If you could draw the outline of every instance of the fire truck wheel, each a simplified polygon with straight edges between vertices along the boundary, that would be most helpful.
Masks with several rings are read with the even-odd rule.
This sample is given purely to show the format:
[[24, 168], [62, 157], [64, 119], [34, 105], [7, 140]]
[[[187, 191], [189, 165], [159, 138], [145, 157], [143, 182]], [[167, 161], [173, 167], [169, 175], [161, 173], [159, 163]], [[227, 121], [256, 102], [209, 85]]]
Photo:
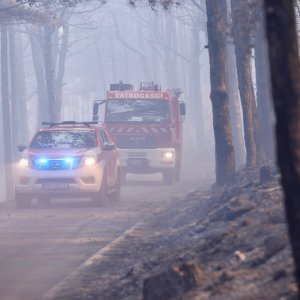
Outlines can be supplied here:
[[26, 195], [15, 192], [15, 199], [17, 208], [22, 209], [30, 208], [31, 204], [31, 197], [30, 195]]
[[178, 182], [179, 180], [180, 182], [180, 167], [176, 167], [175, 171], [174, 172], [174, 181]]
[[175, 177], [175, 173], [173, 169], [171, 170], [167, 170], [163, 172], [163, 180], [165, 184], [170, 185], [174, 183]]
[[100, 190], [92, 196], [92, 202], [97, 206], [102, 206], [106, 204], [107, 200], [107, 181], [106, 172], [104, 172], [102, 180], [102, 182]]
[[109, 196], [110, 200], [113, 202], [118, 202], [120, 199], [121, 183], [120, 174], [118, 171], [115, 187], [114, 185], [114, 190]]

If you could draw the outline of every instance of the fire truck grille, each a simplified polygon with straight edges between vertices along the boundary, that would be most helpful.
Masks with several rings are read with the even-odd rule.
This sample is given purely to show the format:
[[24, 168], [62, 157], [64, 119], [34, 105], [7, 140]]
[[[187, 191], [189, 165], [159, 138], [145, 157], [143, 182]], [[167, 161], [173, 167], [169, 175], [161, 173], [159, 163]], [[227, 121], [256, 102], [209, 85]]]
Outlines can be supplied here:
[[116, 137], [117, 141], [117, 144], [118, 148], [123, 149], [153, 149], [157, 148], [157, 137], [153, 136], [118, 136]]

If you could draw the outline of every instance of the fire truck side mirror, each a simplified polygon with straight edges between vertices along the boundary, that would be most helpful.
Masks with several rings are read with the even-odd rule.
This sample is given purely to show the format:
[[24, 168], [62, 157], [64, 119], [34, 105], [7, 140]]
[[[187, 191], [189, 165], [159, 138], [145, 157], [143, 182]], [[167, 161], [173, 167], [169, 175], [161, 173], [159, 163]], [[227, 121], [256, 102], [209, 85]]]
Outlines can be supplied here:
[[98, 121], [98, 115], [99, 107], [97, 103], [94, 103], [93, 108], [93, 121]]
[[184, 102], [180, 102], [179, 106], [180, 104], [180, 114], [181, 116], [185, 116], [186, 114], [186, 107]]
[[100, 120], [99, 119], [99, 106], [106, 103], [106, 100], [94, 100], [93, 107], [93, 119], [91, 120], [96, 121]]

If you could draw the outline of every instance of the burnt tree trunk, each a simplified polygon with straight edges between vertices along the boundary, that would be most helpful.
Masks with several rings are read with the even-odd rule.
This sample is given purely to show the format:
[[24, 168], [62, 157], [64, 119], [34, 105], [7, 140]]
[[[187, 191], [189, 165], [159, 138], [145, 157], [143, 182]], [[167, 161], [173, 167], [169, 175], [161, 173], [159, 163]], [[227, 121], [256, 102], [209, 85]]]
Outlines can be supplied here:
[[274, 116], [273, 109], [271, 103], [270, 79], [269, 74], [269, 66], [267, 58], [267, 49], [265, 33], [264, 20], [264, 15], [265, 14], [261, 13], [258, 20], [258, 27], [255, 36], [255, 70], [256, 74], [257, 106], [257, 112], [260, 126], [259, 131], [259, 142], [263, 153], [265, 158], [268, 159], [274, 160], [274, 135], [273, 124]]
[[[238, 85], [237, 72], [235, 52], [232, 36], [227, 36], [227, 61], [228, 69], [227, 67], [228, 81], [228, 93], [230, 113], [232, 133], [235, 152], [236, 162], [237, 167], [245, 164], [246, 155], [244, 138], [243, 133], [243, 128], [242, 111], [239, 94]], [[230, 6], [228, 8], [228, 14], [227, 12], [228, 20], [231, 13]], [[231, 22], [227, 22], [229, 23], [228, 27], [231, 27]]]
[[235, 47], [237, 70], [239, 91], [240, 93], [241, 104], [243, 111], [244, 135], [246, 151], [246, 165], [249, 167], [256, 167], [258, 157], [257, 132], [257, 128], [255, 96], [253, 87], [251, 71], [251, 53], [250, 34], [248, 31], [247, 24], [244, 24], [247, 18], [242, 15], [250, 13], [245, 10], [241, 1], [237, 0], [231, 0], [232, 13], [233, 19], [233, 36]]
[[[211, 99], [212, 103], [214, 133], [215, 137], [215, 150], [216, 172], [216, 181], [217, 185], [223, 185], [231, 178], [235, 171], [235, 160], [230, 123], [229, 103], [228, 98], [226, 72], [226, 23], [222, 15], [226, 16], [222, 10], [224, 4], [219, 0], [206, 0], [207, 16], [208, 49], [209, 53], [210, 65]], [[221, 0], [225, 2], [227, 0]]]
[[282, 183], [285, 195], [285, 206], [289, 232], [296, 268], [296, 278], [299, 291], [300, 291], [300, 203], [300, 95], [300, 67], [297, 36], [294, 9], [294, 0], [279, 1], [275, 0], [265, 0], [266, 27], [270, 64], [273, 99], [275, 109], [276, 119], [277, 157], [281, 173]]

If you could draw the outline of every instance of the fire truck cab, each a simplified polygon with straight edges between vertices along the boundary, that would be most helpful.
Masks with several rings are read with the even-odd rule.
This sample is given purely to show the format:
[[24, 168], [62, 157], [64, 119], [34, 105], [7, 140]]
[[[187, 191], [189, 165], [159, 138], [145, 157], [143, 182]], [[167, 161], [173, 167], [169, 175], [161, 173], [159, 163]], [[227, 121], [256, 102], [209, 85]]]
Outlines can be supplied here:
[[182, 126], [185, 114], [185, 104], [179, 98], [182, 92], [178, 89], [162, 91], [158, 84], [150, 83], [141, 83], [139, 90], [135, 90], [131, 84], [125, 84], [121, 82], [116, 84], [111, 84], [105, 100], [97, 100], [94, 102], [93, 115], [93, 120], [97, 121], [99, 117], [99, 105], [105, 104], [104, 123], [110, 132], [120, 153], [121, 159], [121, 171], [124, 179], [127, 173], [146, 174], [161, 172], [165, 183], [170, 184], [179, 179], [181, 166], [182, 152]]

